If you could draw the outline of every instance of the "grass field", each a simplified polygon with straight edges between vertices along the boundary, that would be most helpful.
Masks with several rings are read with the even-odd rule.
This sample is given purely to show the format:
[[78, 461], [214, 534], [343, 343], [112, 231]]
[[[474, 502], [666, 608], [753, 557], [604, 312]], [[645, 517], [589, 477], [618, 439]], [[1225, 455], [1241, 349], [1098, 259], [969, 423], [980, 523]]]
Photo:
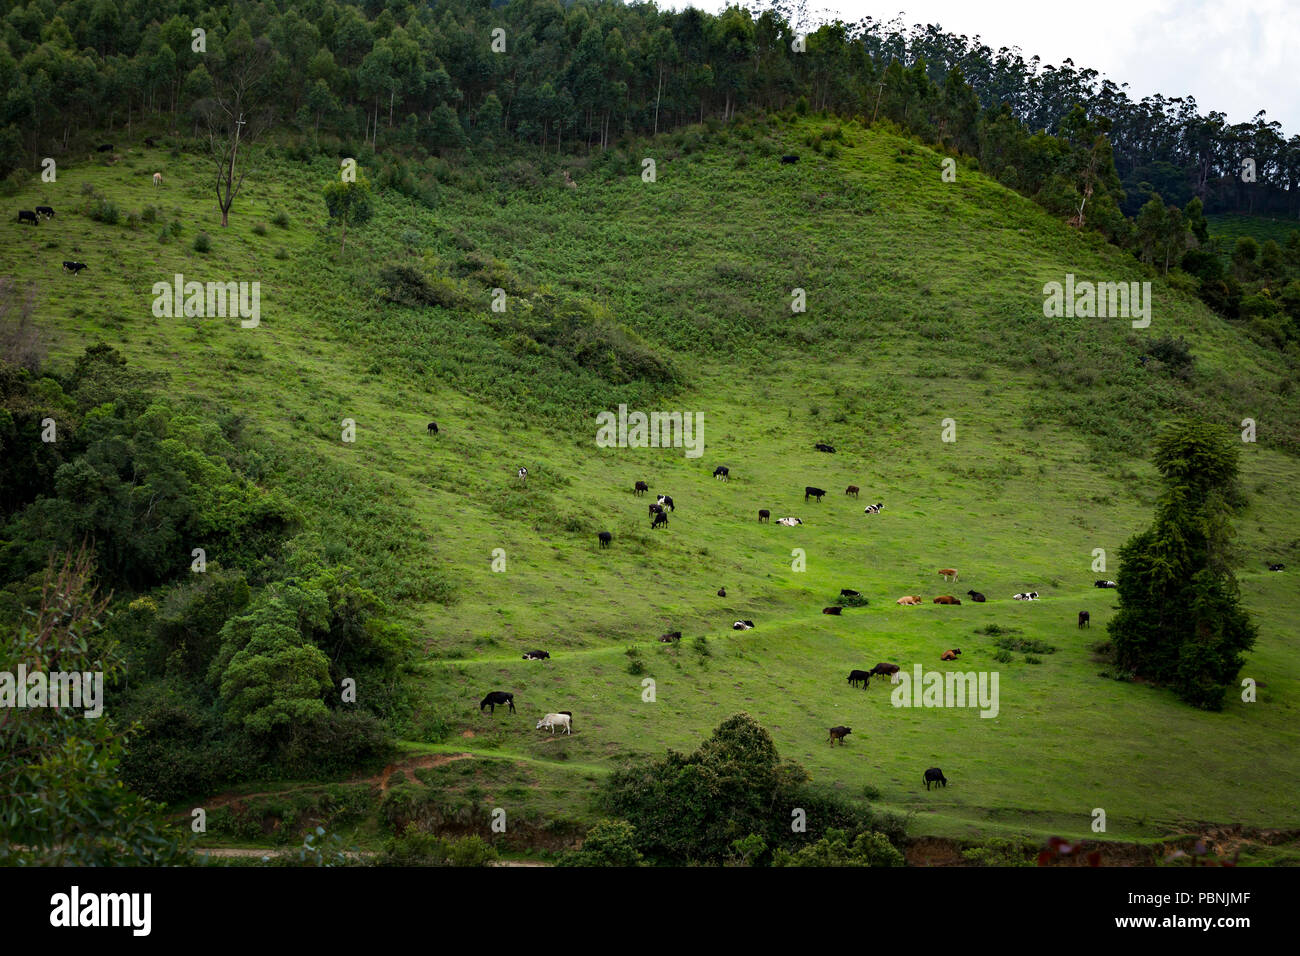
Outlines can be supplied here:
[[[201, 159], [159, 150], [60, 166], [58, 183], [34, 186], [10, 205], [53, 204], [59, 216], [37, 228], [8, 225], [0, 272], [33, 289], [58, 362], [101, 338], [167, 380], [166, 391], [218, 414], [236, 413], [268, 451], [263, 480], [286, 491], [328, 553], [349, 558], [398, 605], [421, 643], [409, 677], [419, 699], [410, 752], [472, 753], [484, 779], [466, 805], [501, 806], [536, 822], [592, 820], [594, 783], [628, 755], [692, 748], [730, 713], [749, 711], [814, 778], [884, 808], [916, 813], [909, 832], [946, 837], [1089, 835], [1094, 808], [1106, 810], [1109, 838], [1139, 841], [1210, 823], [1298, 829], [1300, 668], [1295, 663], [1300, 592], [1265, 561], [1300, 569], [1300, 408], [1293, 369], [1157, 278], [1151, 328], [1137, 331], [1124, 319], [1044, 319], [1041, 287], [1070, 273], [1104, 282], [1146, 279], [1135, 259], [1055, 222], [1038, 207], [963, 167], [955, 184], [940, 181], [938, 155], [888, 134], [848, 126], [834, 158], [804, 147], [810, 124], [722, 133], [689, 150], [671, 139], [645, 148], [658, 158], [657, 182], [642, 182], [638, 154], [573, 165], [577, 191], [538, 159], [532, 184], [448, 182], [434, 211], [387, 192], [341, 255], [319, 194], [334, 164], [265, 157], [221, 230]], [[1231, 696], [1222, 714], [1192, 710], [1163, 689], [1103, 678], [1091, 652], [1112, 612], [1113, 594], [1091, 584], [1115, 575], [1119, 545], [1148, 521], [1155, 495], [1148, 445], [1161, 421], [1190, 411], [1228, 424], [1256, 418], [1260, 442], [1243, 446], [1242, 590], [1261, 632], [1243, 675], [1259, 682], [1257, 703]], [[621, 386], [536, 345], [488, 310], [491, 287], [552, 290], [615, 316], [673, 368], [673, 383]], [[846, 672], [882, 661], [935, 668], [945, 647], [962, 647], [961, 670], [999, 672], [1000, 711], [891, 707], [887, 681], [852, 690]], [[180, 272], [188, 279], [262, 282], [261, 326], [243, 330], [236, 319], [155, 318], [150, 288]], [[705, 451], [595, 447], [595, 415], [618, 406], [703, 413]], [[411, 308], [386, 302], [375, 273], [396, 260], [454, 279], [483, 306]], [[1186, 335], [1198, 360], [1191, 383], [1151, 376], [1136, 363], [1147, 336]], [[107, 225], [78, 213], [86, 184], [127, 211], [159, 206], [157, 224]], [[990, 624], [1055, 650], [999, 663]], [[635, 480], [676, 499], [668, 529], [652, 531]], [[519, 714], [480, 714], [476, 702], [490, 689], [514, 690]], [[533, 730], [543, 712], [574, 711], [572, 738]], [[843, 587], [861, 590], [871, 606], [821, 615]], [[931, 597], [984, 591], [989, 603], [933, 606]], [[757, 523], [757, 509], [803, 518], [801, 528]], [[952, 784], [927, 794], [920, 773], [939, 764]], [[828, 747], [825, 730], [838, 723], [854, 728], [846, 746]], [[807, 313], [790, 312], [792, 289], [807, 290]], [[60, 273], [64, 258], [89, 263], [79, 278]], [[793, 147], [802, 163], [782, 168], [772, 154]], [[339, 441], [343, 418], [357, 422], [356, 443]], [[199, 227], [211, 234], [211, 252], [192, 251]], [[803, 501], [806, 484], [831, 492], [821, 503]], [[924, 607], [896, 607], [901, 594], [923, 594]], [[534, 646], [551, 651], [549, 662], [520, 661]], [[685, 633], [680, 647], [656, 643], [668, 629]], [[959, 584], [943, 584], [940, 567], [959, 568]], [[715, 464], [730, 466], [731, 482], [711, 478]], [[736, 618], [754, 619], [754, 631], [732, 632]], [[181, 235], [158, 239], [171, 219]], [[1041, 602], [1010, 600], [1037, 589]]]

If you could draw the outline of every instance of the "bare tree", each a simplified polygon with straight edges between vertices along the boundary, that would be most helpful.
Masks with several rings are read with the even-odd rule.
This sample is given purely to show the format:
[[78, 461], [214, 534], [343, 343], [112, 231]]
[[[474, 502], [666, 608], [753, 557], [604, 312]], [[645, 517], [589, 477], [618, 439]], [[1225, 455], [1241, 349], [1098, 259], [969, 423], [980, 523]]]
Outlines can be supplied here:
[[223, 228], [228, 225], [229, 211], [249, 171], [255, 143], [270, 125], [270, 113], [266, 103], [265, 82], [274, 53], [269, 41], [264, 37], [254, 41], [236, 36], [226, 54], [222, 69], [214, 79], [214, 93], [199, 105], [199, 111], [206, 121], [210, 156], [213, 160], [215, 175], [214, 185]]

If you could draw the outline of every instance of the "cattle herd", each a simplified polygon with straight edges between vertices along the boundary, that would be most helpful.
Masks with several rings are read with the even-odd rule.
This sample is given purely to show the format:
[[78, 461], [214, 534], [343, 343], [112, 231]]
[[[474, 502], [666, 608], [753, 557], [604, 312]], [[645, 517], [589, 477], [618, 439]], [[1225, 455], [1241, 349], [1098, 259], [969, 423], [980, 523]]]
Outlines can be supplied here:
[[[900, 664], [880, 662], [868, 670], [852, 669], [847, 678], [848, 685], [866, 690], [872, 677], [888, 677], [893, 684], [900, 680]], [[675, 512], [675, 504], [671, 495], [657, 494], [655, 503], [647, 505], [652, 529], [667, 527], [669, 512]], [[557, 728], [572, 735], [572, 712], [557, 711], [543, 716], [536, 726], [554, 733]], [[824, 615], [841, 616], [847, 599], [849, 606], [867, 603], [860, 591], [844, 587], [840, 592], [841, 603], [821, 608]], [[508, 692], [494, 691], [484, 696], [479, 709], [493, 712], [497, 704], [505, 705], [514, 714], [514, 695]], [[947, 786], [947, 780], [939, 767], [924, 770], [923, 781], [928, 791], [932, 784]], [[832, 746], [837, 742], [843, 745], [851, 730], [848, 726], [830, 727], [828, 739]], [[826, 490], [806, 485], [803, 500], [820, 502]], [[906, 595], [897, 599], [896, 604], [903, 606], [917, 606], [926, 602], [921, 595]], [[651, 491], [650, 483], [637, 479], [632, 486], [632, 495], [639, 498]], [[950, 648], [940, 652], [939, 661], [956, 662], [962, 653], [961, 648]], [[547, 651], [538, 649], [525, 652], [521, 658], [532, 661], [551, 659]], [[959, 569], [948, 567], [936, 571], [946, 582], [957, 582]], [[963, 601], [952, 595], [938, 595], [932, 603], [940, 605], [960, 605]], [[676, 643], [682, 640], [682, 631], [671, 631], [657, 638], [660, 643]], [[1040, 597], [1037, 590], [1013, 594], [1014, 601], [1037, 601]], [[614, 539], [611, 531], [600, 531], [597, 536], [600, 549], [609, 547]], [[732, 622], [732, 630], [745, 631], [756, 627], [752, 620], [742, 619]], [[712, 472], [716, 480], [729, 481], [730, 469], [721, 465]], [[790, 527], [801, 525], [801, 518], [789, 516], [776, 519], [778, 524]], [[881, 514], [884, 507], [883, 501], [865, 507], [865, 515]], [[987, 603], [986, 595], [969, 589], [966, 594], [975, 603]], [[1078, 627], [1090, 627], [1089, 611], [1079, 611]], [[771, 515], [770, 509], [758, 509], [759, 523], [769, 523]], [[1099, 580], [1094, 583], [1096, 588], [1115, 588], [1117, 583], [1107, 580]], [[857, 498], [860, 491], [857, 485], [848, 485], [845, 496]], [[834, 447], [817, 443], [815, 450], [833, 454]], [[437, 434], [437, 424], [430, 422], [428, 429], [430, 434]], [[727, 597], [724, 586], [717, 591], [718, 597]], [[528, 470], [520, 468], [518, 477], [523, 480]], [[1281, 570], [1281, 565], [1270, 566], [1270, 570]]]

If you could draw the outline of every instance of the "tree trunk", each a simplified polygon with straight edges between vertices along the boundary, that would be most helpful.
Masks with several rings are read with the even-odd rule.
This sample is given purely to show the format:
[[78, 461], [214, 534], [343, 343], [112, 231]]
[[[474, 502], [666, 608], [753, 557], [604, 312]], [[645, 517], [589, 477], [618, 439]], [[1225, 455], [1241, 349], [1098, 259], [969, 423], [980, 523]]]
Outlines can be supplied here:
[[659, 73], [659, 77], [658, 88], [656, 98], [654, 118], [654, 135], [657, 136], [658, 118], [662, 91], [663, 75], [663, 68], [661, 65]]

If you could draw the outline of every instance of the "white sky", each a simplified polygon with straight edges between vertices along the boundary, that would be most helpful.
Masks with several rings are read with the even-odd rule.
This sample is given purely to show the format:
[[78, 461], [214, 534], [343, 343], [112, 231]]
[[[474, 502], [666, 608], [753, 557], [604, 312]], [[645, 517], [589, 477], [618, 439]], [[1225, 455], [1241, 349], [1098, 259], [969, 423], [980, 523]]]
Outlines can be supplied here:
[[[978, 34], [990, 48], [1018, 46], [1026, 60], [1036, 54], [1052, 65], [1071, 57], [1077, 67], [1092, 67], [1118, 84], [1128, 83], [1127, 94], [1135, 101], [1156, 92], [1172, 97], [1193, 94], [1202, 114], [1215, 110], [1225, 113], [1230, 123], [1249, 122], [1260, 108], [1267, 111], [1267, 119], [1279, 121], [1287, 138], [1300, 132], [1300, 0], [983, 0], [809, 0], [808, 12], [829, 11], [848, 23], [869, 16], [887, 22], [900, 12], [904, 23], [938, 23], [946, 32], [973, 37]], [[660, 0], [660, 6], [678, 9], [689, 5], [716, 13], [729, 4], [723, 0]]]

